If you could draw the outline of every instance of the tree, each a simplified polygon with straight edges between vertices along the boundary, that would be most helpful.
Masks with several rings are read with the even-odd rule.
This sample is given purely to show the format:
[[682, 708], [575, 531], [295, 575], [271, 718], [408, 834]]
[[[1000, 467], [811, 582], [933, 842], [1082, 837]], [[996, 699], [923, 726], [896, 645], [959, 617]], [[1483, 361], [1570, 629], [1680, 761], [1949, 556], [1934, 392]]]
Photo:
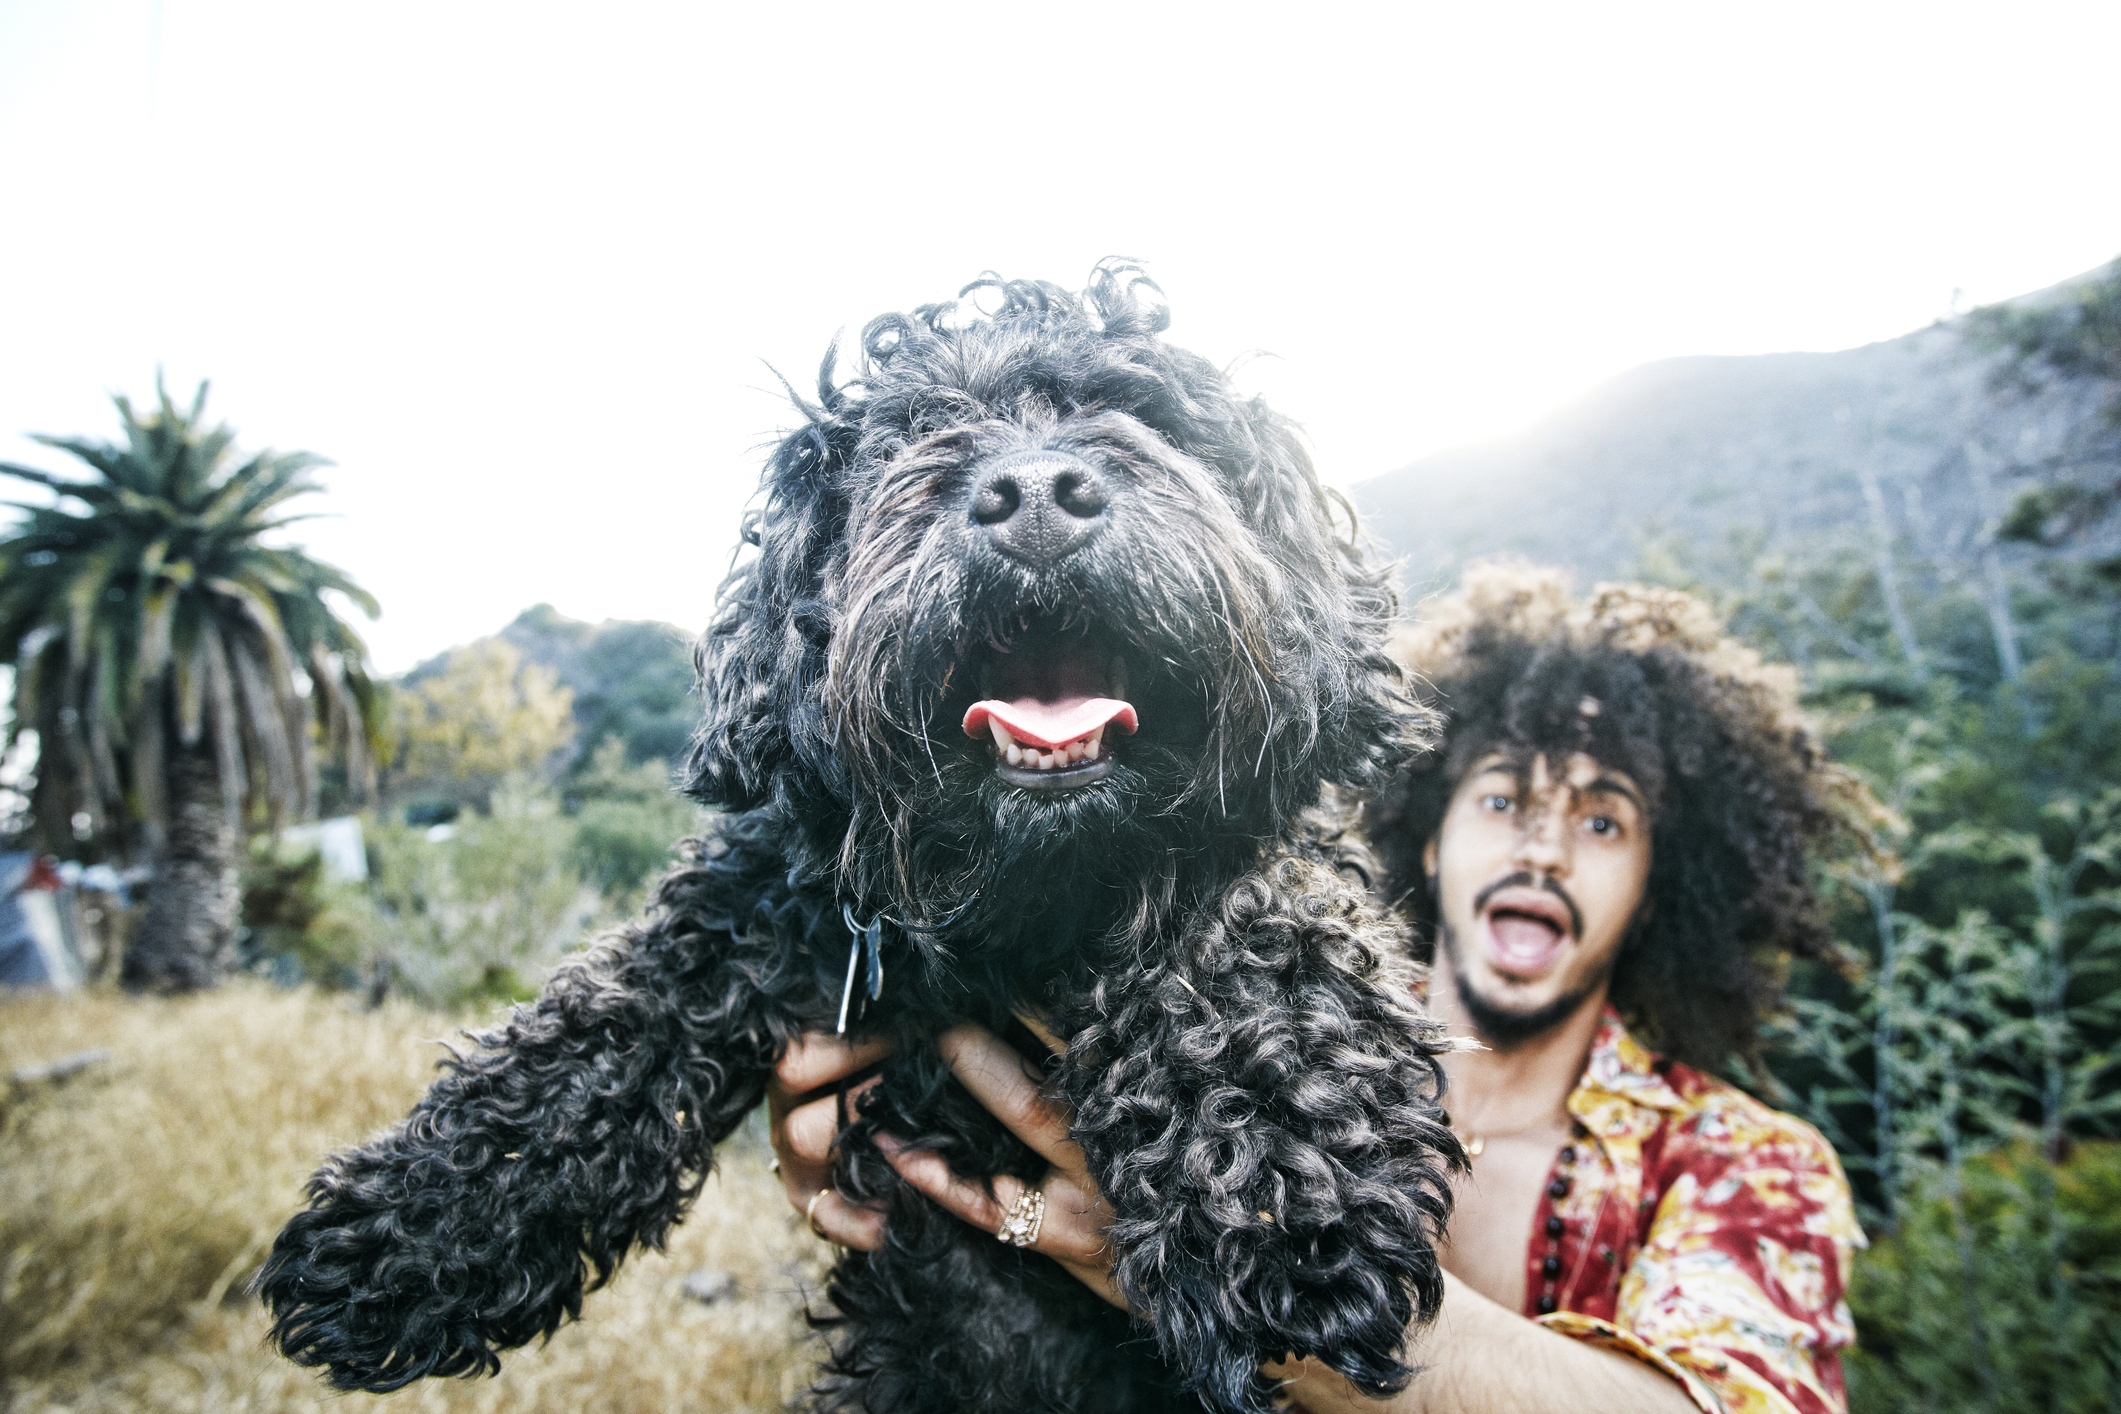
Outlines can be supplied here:
[[411, 779], [465, 792], [482, 805], [505, 776], [536, 771], [570, 743], [573, 737], [572, 694], [549, 667], [524, 663], [518, 649], [501, 638], [485, 638], [451, 651], [438, 671], [412, 682], [402, 701], [404, 753], [402, 767]]
[[[676, 765], [685, 752], [699, 715], [691, 635], [667, 623], [611, 620], [592, 624], [568, 618], [543, 602], [523, 611], [497, 635], [517, 648], [526, 660], [549, 666], [574, 693], [573, 708], [580, 742], [585, 748], [614, 736], [624, 743], [628, 762]], [[569, 768], [570, 777], [589, 769], [591, 752], [577, 751]], [[571, 783], [564, 793], [578, 794]]]
[[40, 437], [93, 468], [95, 480], [72, 480], [3, 462], [0, 471], [57, 493], [53, 505], [15, 505], [26, 517], [0, 544], [0, 656], [16, 665], [14, 733], [36, 732], [40, 759], [31, 800], [35, 828], [47, 848], [85, 843], [125, 859], [145, 854], [154, 866], [144, 917], [126, 952], [122, 980], [132, 989], [179, 991], [212, 985], [229, 965], [237, 918], [239, 842], [259, 819], [272, 826], [313, 812], [318, 788], [317, 741], [342, 762], [357, 790], [372, 780], [376, 700], [362, 641], [323, 597], [335, 591], [375, 617], [377, 603], [341, 571], [264, 538], [301, 517], [278, 513], [288, 500], [319, 488], [307, 473], [324, 462], [311, 454], [262, 452], [240, 460], [230, 428], [203, 424], [206, 385], [180, 410], [157, 382], [158, 406], [144, 417], [119, 396], [123, 443]]
[[[1660, 544], [1659, 573], [1718, 592], [1742, 631], [1768, 654], [1798, 663], [1832, 755], [1865, 778], [1889, 810], [1879, 834], [1890, 856], [1830, 874], [1834, 928], [1863, 965], [1856, 974], [1800, 963], [1790, 973], [1791, 1008], [1762, 1089], [1819, 1126], [1841, 1150], [1873, 1248], [1857, 1258], [1849, 1299], [1863, 1346], [1847, 1362], [1852, 1407], [1867, 1411], [2088, 1411], [2121, 1408], [2121, 1223], [2112, 1221], [2121, 1175], [2121, 949], [2121, 610], [2112, 576], [2084, 572], [2071, 553], [2014, 546], [2012, 575], [1995, 574], [1998, 537], [1974, 526], [1952, 537], [1894, 533], [1888, 557], [1860, 521], [1837, 531], [1734, 537], [1727, 552], [1691, 571], [1683, 551]], [[1898, 579], [1899, 609], [1888, 600], [1887, 572]]]

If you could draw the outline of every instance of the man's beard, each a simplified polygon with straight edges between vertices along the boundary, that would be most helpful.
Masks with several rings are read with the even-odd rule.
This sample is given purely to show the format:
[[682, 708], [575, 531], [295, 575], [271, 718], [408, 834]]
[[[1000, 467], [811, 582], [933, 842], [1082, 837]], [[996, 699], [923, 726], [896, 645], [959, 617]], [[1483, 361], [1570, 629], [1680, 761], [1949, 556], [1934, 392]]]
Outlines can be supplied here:
[[1510, 1051], [1545, 1034], [1572, 1017], [1588, 999], [1609, 983], [1616, 958], [1610, 956], [1604, 965], [1584, 980], [1580, 986], [1527, 1013], [1501, 1009], [1474, 991], [1462, 960], [1455, 931], [1446, 924], [1440, 924], [1441, 939], [1454, 972], [1459, 1000], [1479, 1037], [1496, 1051]]

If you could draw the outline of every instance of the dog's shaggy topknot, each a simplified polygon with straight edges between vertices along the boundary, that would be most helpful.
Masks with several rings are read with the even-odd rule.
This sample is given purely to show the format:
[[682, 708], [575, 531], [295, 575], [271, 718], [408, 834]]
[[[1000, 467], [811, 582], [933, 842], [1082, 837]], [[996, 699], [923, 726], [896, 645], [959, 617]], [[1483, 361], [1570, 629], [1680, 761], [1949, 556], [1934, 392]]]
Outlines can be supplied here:
[[[1312, 814], [1327, 786], [1374, 788], [1404, 760], [1425, 727], [1383, 646], [1395, 600], [1287, 423], [1161, 335], [1167, 315], [1138, 270], [1109, 262], [1080, 297], [1048, 284], [982, 279], [955, 301], [873, 321], [846, 381], [828, 352], [815, 399], [771, 456], [743, 551], [697, 652], [705, 705], [688, 784], [720, 817], [658, 892], [652, 915], [560, 972], [541, 999], [453, 1065], [402, 1129], [323, 1168], [260, 1280], [282, 1348], [348, 1387], [389, 1388], [421, 1376], [493, 1369], [497, 1350], [552, 1330], [637, 1242], [659, 1242], [794, 1035], [836, 1023], [898, 1044], [840, 1137], [839, 1190], [890, 1211], [886, 1245], [834, 1268], [824, 1409], [885, 1411], [1266, 1409], [1261, 1362], [1298, 1350], [1377, 1390], [1404, 1384], [1403, 1338], [1442, 1298], [1434, 1248], [1459, 1150], [1437, 1118], [1439, 1031], [1414, 1008], [1404, 939], [1339, 868], [1351, 855]], [[941, 1153], [961, 1175], [1037, 1180], [1044, 1163], [958, 1087], [932, 1046], [944, 1028], [971, 1019], [1035, 1048], [1016, 1013], [1037, 1012], [1070, 1044], [1048, 1074], [1114, 1212], [1115, 1274], [1151, 1339], [1048, 1262], [957, 1223], [900, 1182], [875, 1143], [880, 1130]], [[976, 724], [989, 709], [1058, 712], [1088, 701], [1115, 712], [1097, 753], [1023, 769]]]

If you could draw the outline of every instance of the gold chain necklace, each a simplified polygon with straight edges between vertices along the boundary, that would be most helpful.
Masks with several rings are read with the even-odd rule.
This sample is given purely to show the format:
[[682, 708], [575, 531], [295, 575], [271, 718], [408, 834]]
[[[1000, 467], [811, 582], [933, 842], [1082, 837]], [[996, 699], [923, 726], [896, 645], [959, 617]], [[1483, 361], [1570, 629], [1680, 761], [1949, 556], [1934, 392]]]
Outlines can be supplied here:
[[1452, 1124], [1448, 1111], [1439, 1116], [1470, 1159], [1483, 1155], [1489, 1138], [1506, 1140], [1515, 1138], [1538, 1129], [1544, 1121], [1536, 1122], [1505, 1133], [1486, 1135], [1470, 1129], [1461, 1129]]

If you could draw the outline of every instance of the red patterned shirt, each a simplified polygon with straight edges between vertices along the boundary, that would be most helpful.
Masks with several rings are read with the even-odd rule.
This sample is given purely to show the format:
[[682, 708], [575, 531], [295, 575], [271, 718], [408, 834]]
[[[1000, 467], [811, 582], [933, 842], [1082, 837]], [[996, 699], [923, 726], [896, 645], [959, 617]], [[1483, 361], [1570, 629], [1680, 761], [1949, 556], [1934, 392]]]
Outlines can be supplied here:
[[1847, 1182], [1833, 1149], [1816, 1130], [1695, 1069], [1663, 1060], [1640, 1046], [1609, 1009], [1594, 1041], [1585, 1072], [1566, 1102], [1576, 1126], [1541, 1199], [1528, 1252], [1527, 1315], [1562, 1333], [1645, 1359], [1679, 1381], [1708, 1414], [1845, 1414], [1846, 1402], [1838, 1353], [1855, 1334], [1844, 1296], [1852, 1249], [1864, 1245]]

